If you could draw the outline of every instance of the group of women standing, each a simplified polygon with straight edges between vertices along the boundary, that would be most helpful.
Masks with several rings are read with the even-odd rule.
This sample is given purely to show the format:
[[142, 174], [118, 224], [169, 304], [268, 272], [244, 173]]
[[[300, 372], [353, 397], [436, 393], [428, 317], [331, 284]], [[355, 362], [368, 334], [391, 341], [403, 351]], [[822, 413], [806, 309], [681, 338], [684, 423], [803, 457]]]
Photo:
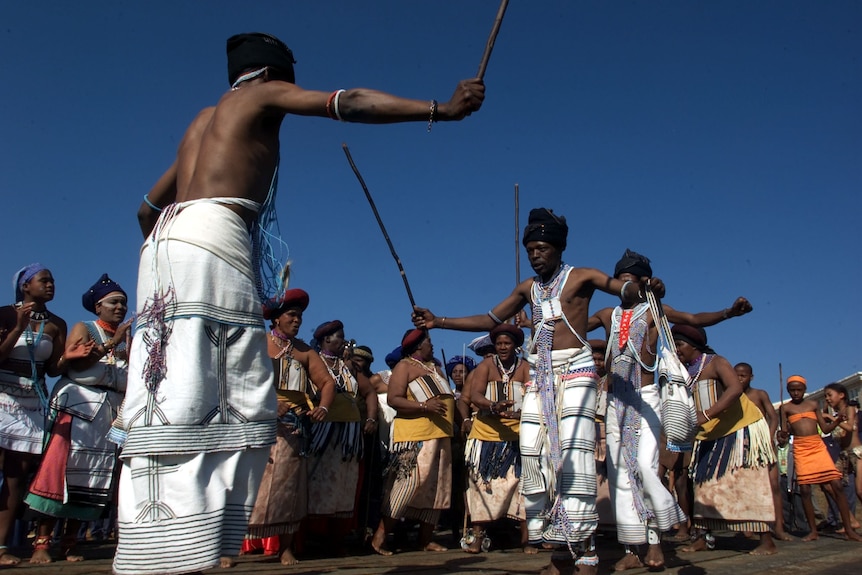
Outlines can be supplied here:
[[[0, 456], [2, 460], [2, 476], [0, 488], [0, 565], [14, 565], [21, 561], [5, 546], [24, 503], [38, 513], [39, 521], [31, 562], [40, 563], [53, 561], [49, 550], [57, 519], [66, 519], [60, 550], [66, 560], [79, 561], [83, 558], [74, 551], [79, 522], [102, 518], [110, 510], [116, 489], [117, 449], [106, 437], [121, 403], [126, 384], [127, 370], [129, 322], [124, 322], [128, 305], [126, 292], [105, 274], [82, 295], [82, 305], [97, 318], [75, 324], [67, 336], [66, 321], [47, 310], [47, 304], [54, 299], [55, 284], [51, 271], [37, 262], [19, 270], [13, 277], [15, 295], [14, 304], [0, 307]], [[45, 378], [60, 376], [50, 393]]]

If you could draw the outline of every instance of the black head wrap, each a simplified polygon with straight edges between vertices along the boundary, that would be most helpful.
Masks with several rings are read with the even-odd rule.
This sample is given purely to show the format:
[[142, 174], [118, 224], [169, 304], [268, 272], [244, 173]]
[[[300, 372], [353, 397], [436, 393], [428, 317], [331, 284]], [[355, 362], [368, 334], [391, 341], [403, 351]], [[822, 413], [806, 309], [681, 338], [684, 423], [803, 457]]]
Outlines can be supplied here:
[[523, 244], [525, 247], [529, 241], [542, 241], [555, 246], [562, 250], [566, 248], [568, 229], [565, 217], [555, 215], [552, 210], [545, 208], [531, 209], [528, 220], [528, 225], [525, 227], [523, 237]]
[[707, 337], [706, 332], [703, 328], [680, 324], [674, 324], [671, 330], [674, 339], [684, 341], [696, 349], [703, 353], [712, 354], [716, 353], [711, 347], [707, 345]]
[[94, 314], [96, 314], [96, 304], [110, 293], [117, 292], [121, 293], [127, 297], [126, 292], [122, 289], [120, 285], [109, 278], [108, 274], [104, 273], [98, 281], [85, 292], [82, 296], [82, 304], [84, 308]]
[[232, 36], [227, 41], [227, 51], [229, 83], [232, 85], [244, 70], [267, 66], [275, 68], [285, 73], [287, 82], [295, 83], [293, 64], [296, 62], [290, 49], [281, 41], [273, 36], [260, 33], [245, 33]]
[[617, 278], [623, 273], [630, 273], [639, 278], [644, 277], [652, 277], [652, 270], [650, 264], [650, 260], [646, 257], [633, 251], [627, 249], [622, 257], [616, 264], [613, 277]]

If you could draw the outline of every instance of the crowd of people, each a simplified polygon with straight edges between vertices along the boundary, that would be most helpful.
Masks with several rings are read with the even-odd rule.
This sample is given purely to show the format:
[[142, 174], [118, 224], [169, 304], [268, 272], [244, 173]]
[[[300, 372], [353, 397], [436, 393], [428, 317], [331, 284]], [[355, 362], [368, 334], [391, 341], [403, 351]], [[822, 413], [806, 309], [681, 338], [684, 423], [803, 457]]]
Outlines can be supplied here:
[[[30, 561], [50, 562], [55, 532], [62, 558], [77, 562], [79, 523], [115, 518], [118, 538], [113, 570], [118, 574], [185, 573], [231, 563], [236, 555], [260, 550], [296, 564], [303, 542], [322, 535], [332, 551], [348, 553], [351, 533], [384, 557], [405, 546], [396, 535], [416, 526], [418, 548], [431, 553], [447, 549], [434, 535], [442, 525], [451, 529], [467, 554], [511, 545], [531, 554], [551, 550], [547, 574], [597, 571], [596, 530], [614, 531], [621, 547], [615, 570], [664, 567], [663, 539], [680, 542], [679, 553], [712, 549], [715, 531], [735, 531], [760, 538], [754, 556], [777, 552], [773, 538], [786, 539], [784, 495], [798, 493], [809, 529], [804, 541], [818, 537], [810, 485], [822, 485], [837, 507], [846, 538], [861, 541], [842, 480], [854, 474], [856, 497], [862, 497], [862, 453], [855, 406], [839, 384], [827, 387], [828, 415], [805, 396], [805, 379], [797, 374], [786, 381], [791, 400], [776, 413], [765, 392], [751, 388], [752, 365], [732, 362], [711, 350], [704, 328], [753, 310], [745, 297], [716, 312], [689, 313], [663, 306], [697, 409], [697, 434], [691, 444], [669, 442], [662, 432], [661, 400], [655, 367], [659, 324], [645, 294], [665, 295], [647, 257], [627, 249], [611, 275], [563, 262], [569, 230], [565, 218], [544, 207], [532, 210], [522, 238], [534, 274], [488, 312], [464, 317], [439, 316], [418, 305], [381, 372], [372, 372], [373, 350], [349, 344], [341, 320], [322, 323], [307, 343], [298, 336], [311, 296], [300, 288], [276, 289], [262, 259], [277, 177], [279, 128], [287, 113], [369, 123], [460, 120], [481, 108], [485, 87], [480, 79], [462, 81], [449, 102], [410, 100], [366, 89], [314, 92], [294, 85], [293, 53], [272, 35], [240, 34], [227, 40], [230, 91], [193, 121], [180, 145], [176, 161], [145, 197], [138, 214], [145, 241], [140, 260], [137, 315], [131, 325], [126, 292], [105, 273], [85, 292], [81, 304], [95, 319], [68, 326], [46, 308], [54, 296], [53, 276], [42, 264], [31, 264], [14, 274], [15, 304], [0, 308], [0, 444], [3, 476], [0, 494], [0, 565], [21, 562], [5, 544], [24, 506], [38, 518]], [[433, 329], [480, 332], [471, 345], [479, 360], [457, 355], [445, 364], [434, 356]], [[589, 303], [596, 289], [619, 297], [618, 307], [592, 311]], [[841, 446], [841, 472], [831, 458], [819, 432], [831, 432]], [[60, 377], [49, 394], [45, 377]], [[589, 333], [602, 328], [605, 338], [588, 339]]]

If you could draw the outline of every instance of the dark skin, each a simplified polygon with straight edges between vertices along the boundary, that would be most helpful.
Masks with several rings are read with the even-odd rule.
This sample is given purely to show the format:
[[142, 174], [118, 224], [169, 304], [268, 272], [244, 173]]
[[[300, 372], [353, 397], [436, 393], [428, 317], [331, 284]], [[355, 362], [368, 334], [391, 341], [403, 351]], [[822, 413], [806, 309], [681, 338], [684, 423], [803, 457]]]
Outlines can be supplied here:
[[[118, 359], [128, 360], [128, 348], [130, 344], [130, 331], [131, 321], [123, 322], [128, 311], [126, 295], [121, 292], [111, 292], [96, 303], [95, 308], [98, 319], [110, 325], [114, 331], [105, 330], [109, 338], [104, 344], [97, 345], [90, 334], [86, 324], [81, 322], [74, 325], [67, 339], [65, 357], [73, 357], [88, 349], [88, 355], [68, 361], [74, 370], [84, 370], [94, 365], [112, 351]], [[62, 542], [62, 553], [67, 561], [76, 562], [82, 561], [84, 557], [74, 552], [80, 520], [67, 519]], [[40, 517], [38, 529], [38, 537], [50, 537], [54, 530], [57, 520], [51, 516]], [[31, 558], [30, 563], [49, 563], [53, 560], [47, 549], [35, 549]], [[126, 348], [118, 351], [113, 349], [126, 342]]]
[[[273, 329], [281, 335], [290, 339], [293, 345], [291, 356], [304, 367], [319, 396], [318, 404], [307, 414], [315, 422], [321, 422], [325, 420], [335, 396], [335, 387], [334, 382], [318, 353], [296, 337], [302, 324], [303, 310], [300, 306], [286, 309], [273, 319]], [[299, 563], [292, 551], [294, 532], [279, 535], [280, 561], [283, 565], [293, 565]], [[267, 342], [268, 357], [275, 358], [281, 353], [285, 344], [277, 337], [270, 335]], [[280, 418], [291, 409], [291, 403], [279, 397], [277, 404], [277, 413]]]
[[[769, 426], [771, 437], [775, 437], [778, 428], [779, 418], [777, 413], [772, 404], [766, 391], [751, 387], [751, 382], [754, 377], [751, 367], [746, 364], [737, 364], [734, 369], [746, 395], [751, 402], [755, 404], [764, 416]], [[785, 530], [783, 523], [783, 503], [780, 489], [779, 472], [777, 463], [773, 463], [769, 467], [770, 484], [772, 491], [776, 517], [774, 532], [776, 538], [785, 542], [793, 539]]]
[[[828, 422], [824, 417], [817, 403], [813, 400], [804, 399], [806, 385], [796, 380], [787, 384], [787, 390], [791, 401], [782, 405], [780, 415], [782, 423], [781, 427], [782, 431], [777, 434], [782, 441], [786, 441], [789, 435], [800, 436], [806, 436], [819, 435], [818, 426], [823, 433], [829, 433], [842, 422], [837, 418]], [[862, 538], [852, 528], [852, 520], [847, 499], [844, 494], [840, 479], [833, 479], [825, 483], [821, 484], [828, 495], [836, 502], [845, 530], [845, 538], [862, 543]], [[810, 529], [810, 533], [801, 539], [804, 541], [810, 541], [818, 539], [815, 514], [811, 497], [811, 485], [799, 485], [804, 510]], [[803, 418], [791, 424], [788, 419], [791, 415], [812, 412], [816, 415], [816, 421], [808, 418]]]
[[[424, 416], [431, 414], [447, 417], [448, 406], [444, 398], [451, 400], [452, 396], [435, 396], [423, 402], [408, 399], [407, 390], [409, 382], [426, 375], [433, 369], [444, 381], [446, 377], [433, 361], [433, 345], [430, 338], [426, 336], [417, 349], [393, 368], [388, 387], [387, 400], [389, 406], [396, 410], [399, 417]], [[384, 547], [386, 534], [392, 532], [397, 524], [397, 518], [382, 517], [371, 543], [373, 550], [381, 555], [388, 556], [393, 552]], [[446, 551], [446, 548], [432, 541], [434, 525], [427, 523], [420, 523], [419, 542], [422, 549], [426, 551]]]
[[[588, 330], [589, 303], [596, 290], [620, 296], [625, 301], [635, 301], [638, 296], [637, 284], [624, 285], [623, 281], [608, 276], [599, 270], [588, 268], [573, 268], [560, 294], [561, 307], [577, 336], [561, 321], [555, 325], [552, 349], [580, 348]], [[457, 318], [437, 317], [430, 310], [414, 306], [413, 323], [418, 328], [441, 328], [465, 331], [489, 331], [497, 325], [496, 321], [487, 314], [483, 314]], [[561, 268], [563, 251], [560, 247], [544, 241], [528, 241], [525, 246], [530, 265], [542, 282], [549, 282]], [[492, 313], [504, 322], [514, 316], [530, 303], [534, 278], [529, 278], [518, 285], [507, 298], [492, 308]], [[560, 573], [562, 569], [569, 570], [568, 562], [557, 562], [553, 560], [547, 569], [549, 574]], [[663, 298], [665, 291], [663, 282], [657, 278], [651, 278], [651, 285], [658, 296]], [[579, 572], [588, 575], [597, 571], [593, 566], [579, 565]], [[594, 552], [588, 552], [587, 556], [594, 556]], [[625, 287], [625, 293], [619, 293]]]
[[[743, 297], [738, 297], [731, 306], [720, 311], [693, 313], [678, 311], [662, 301], [662, 306], [670, 324], [681, 324], [699, 327], [708, 327], [733, 317], [738, 317], [752, 311], [754, 307]], [[657, 331], [651, 312], [647, 310], [645, 318], [648, 324], [648, 334], [639, 353], [645, 364], [650, 365], [654, 364], [657, 335]], [[618, 279], [624, 282], [629, 281], [633, 282], [638, 288], [638, 296], [633, 300], [627, 301], [622, 304], [622, 309], [630, 309], [641, 303], [645, 302], [646, 298], [642, 295], [647, 283], [646, 278], [639, 278], [632, 273], [620, 273]], [[607, 337], [611, 333], [611, 328], [613, 308], [602, 308], [588, 319], [588, 332], [603, 326]], [[642, 385], [651, 385], [654, 381], [654, 373], [642, 369]]]
[[[842, 450], [852, 449], [862, 445], [856, 427], [858, 409], [854, 406], [849, 404], [846, 393], [827, 387], [824, 392], [826, 401], [838, 414], [836, 418], [838, 426], [843, 430], [843, 434], [838, 440]], [[862, 502], [862, 459], [857, 459], [855, 471], [855, 489], [857, 497]]]
[[[711, 361], [701, 370], [700, 380], [709, 379], [715, 380], [718, 384], [719, 397], [713, 405], [705, 410], [698, 412], [698, 424], [702, 426], [709, 419], [720, 418], [725, 411], [739, 400], [740, 396], [744, 393], [742, 384], [730, 363], [723, 356], [715, 355]], [[688, 366], [698, 365], [704, 358], [702, 351], [683, 340], [675, 340], [679, 359]], [[749, 553], [755, 555], [770, 555], [778, 552], [769, 530], [759, 534], [761, 544]], [[680, 550], [686, 552], [702, 551], [706, 549], [706, 540], [702, 537], [698, 537], [692, 544]]]
[[[520, 420], [520, 411], [512, 411], [514, 401], [505, 401], [492, 403], [485, 395], [489, 382], [503, 381], [503, 376], [493, 356], [483, 360], [474, 371], [471, 387], [471, 402], [480, 410], [484, 412], [484, 416], [517, 421]], [[516, 360], [516, 342], [507, 334], [499, 334], [495, 341], [496, 356], [502, 365], [507, 370], [512, 367]], [[473, 521], [474, 540], [465, 551], [475, 554], [480, 553], [485, 530], [487, 523]], [[520, 361], [511, 376], [511, 380], [523, 383], [529, 379], [529, 364], [525, 361]], [[522, 545], [527, 547], [527, 539], [526, 522], [521, 522]]]
[[[279, 132], [284, 116], [289, 115], [328, 117], [326, 105], [331, 93], [304, 89], [284, 80], [288, 78], [280, 69], [268, 67], [262, 76], [240, 84], [239, 88], [225, 93], [216, 106], [203, 109], [192, 122], [180, 143], [176, 160], [148, 193], [149, 202], [163, 208], [172, 203], [212, 197], [239, 197], [262, 203], [266, 198], [279, 155]], [[411, 100], [378, 91], [360, 88], [346, 91], [339, 96], [339, 111], [344, 121], [374, 124], [405, 122], [427, 122], [429, 118], [429, 100]], [[481, 78], [461, 81], [449, 101], [439, 104], [436, 116], [437, 121], [459, 121], [480, 108], [484, 98], [485, 87]], [[143, 202], [138, 211], [138, 219], [144, 237], [149, 236], [160, 214]], [[249, 224], [256, 216], [253, 212], [234, 205], [234, 210]]]
[[[377, 416], [379, 407], [376, 392], [369, 379], [362, 374], [355, 372], [352, 363], [344, 362], [357, 382], [358, 395], [363, 398], [365, 403], [367, 418], [363, 426], [363, 433], [368, 434], [375, 433], [377, 428]], [[321, 350], [335, 357], [342, 357], [344, 352], [346, 342], [343, 330], [339, 330], [332, 334], [325, 336], [321, 344]], [[333, 370], [337, 365], [337, 360], [322, 358]]]
[[[9, 359], [10, 355], [20, 337], [29, 328], [36, 338], [43, 324], [30, 318], [31, 311], [41, 312], [46, 310], [46, 304], [54, 299], [55, 285], [54, 278], [49, 270], [41, 270], [22, 286], [23, 299], [20, 307], [12, 305], [0, 307], [0, 367], [24, 377], [31, 376], [31, 362]], [[6, 541], [13, 523], [26, 492], [28, 478], [38, 466], [41, 456], [34, 454], [3, 449], [2, 454], [4, 480], [0, 493], [0, 542]], [[43, 337], [50, 336], [52, 341], [52, 354], [38, 372], [40, 378], [46, 375], [53, 377], [61, 375], [68, 367], [68, 362], [89, 355], [92, 346], [82, 346], [72, 351], [68, 357], [63, 357], [66, 341], [67, 324], [59, 317], [51, 313], [44, 325]], [[0, 565], [17, 565], [21, 560], [4, 549], [0, 549]]]
[[[590, 268], [573, 268], [560, 296], [562, 309], [573, 327], [582, 339], [586, 340], [589, 301], [597, 289], [618, 296], [623, 285], [621, 280], [610, 277], [598, 270]], [[412, 321], [416, 327], [429, 329], [441, 328], [465, 331], [490, 331], [498, 324], [487, 314], [482, 314], [456, 318], [435, 316], [430, 310], [416, 306], [414, 310]], [[534, 272], [545, 282], [549, 281], [560, 268], [562, 263], [562, 251], [558, 247], [544, 241], [529, 241], [526, 246], [527, 255]], [[491, 310], [497, 317], [504, 321], [514, 316], [529, 303], [534, 279], [530, 278], [520, 283], [511, 294]], [[555, 327], [553, 349], [580, 348], [582, 344], [563, 322], [559, 322]], [[637, 296], [637, 285], [629, 284], [626, 289], [625, 299], [635, 300]], [[656, 278], [652, 278], [653, 289], [659, 294], [664, 295], [664, 283]]]

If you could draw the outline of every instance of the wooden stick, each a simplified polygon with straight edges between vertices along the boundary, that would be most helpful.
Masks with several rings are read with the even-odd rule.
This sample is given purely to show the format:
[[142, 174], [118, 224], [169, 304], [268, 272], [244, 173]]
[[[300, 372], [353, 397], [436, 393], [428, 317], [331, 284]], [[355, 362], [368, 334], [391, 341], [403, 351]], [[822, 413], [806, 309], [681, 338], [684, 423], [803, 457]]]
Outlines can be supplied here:
[[483, 79], [490, 56], [494, 46], [495, 40], [497, 35], [508, 4], [508, 0], [502, 0], [497, 14], [481, 61], [479, 67], [477, 78]]
[[779, 411], [778, 409], [779, 420], [778, 429], [783, 430], [782, 422], [783, 418], [782, 413], [783, 401], [783, 397], [784, 383], [782, 365], [783, 364], [779, 363], [779, 375], [780, 383], [779, 381], [780, 398]]
[[347, 145], [343, 142], [342, 146], [348, 161], [361, 186], [372, 209], [378, 224], [383, 234], [392, 255], [395, 260], [401, 275], [411, 306], [411, 311], [416, 305], [405, 271], [385, 228], [375, 204], [365, 183], [363, 178], [353, 160]]
[[515, 228], [514, 240], [515, 246], [515, 261], [516, 285], [520, 285], [520, 240], [519, 217], [519, 185], [517, 182], [514, 187], [514, 208], [515, 212], [514, 216]]

